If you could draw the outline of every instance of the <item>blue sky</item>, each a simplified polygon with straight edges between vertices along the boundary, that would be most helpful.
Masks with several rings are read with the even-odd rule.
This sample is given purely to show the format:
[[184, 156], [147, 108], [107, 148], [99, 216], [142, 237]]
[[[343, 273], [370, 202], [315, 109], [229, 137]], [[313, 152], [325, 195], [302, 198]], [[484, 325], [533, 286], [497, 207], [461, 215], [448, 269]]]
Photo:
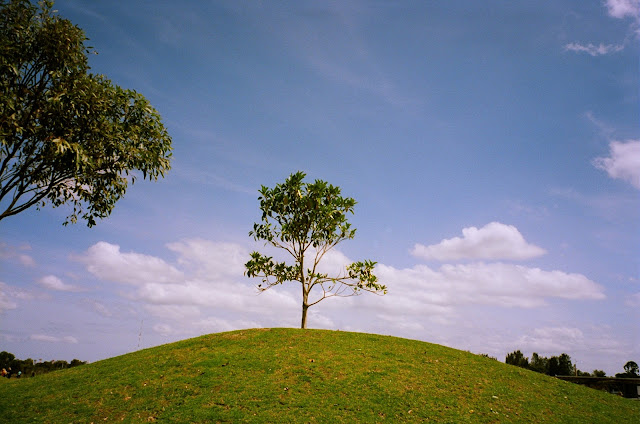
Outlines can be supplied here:
[[61, 0], [55, 4], [60, 14], [84, 29], [98, 55], [91, 56], [92, 72], [105, 74], [116, 84], [142, 92], [160, 113], [174, 143], [172, 169], [161, 182], [137, 181], [109, 217], [90, 229], [82, 224], [62, 227], [69, 208], [30, 210], [0, 222], [0, 348], [23, 358], [98, 360], [143, 348], [208, 333], [250, 327], [299, 326], [300, 288], [292, 283], [260, 294], [242, 272], [250, 251], [263, 248], [247, 236], [259, 214], [257, 196], [261, 185], [273, 186], [297, 170], [339, 186], [358, 202], [351, 222], [358, 230], [355, 239], [341, 244], [324, 266], [335, 270], [352, 260], [373, 259], [389, 295], [326, 300], [310, 309], [309, 327], [371, 332], [425, 340], [500, 358], [517, 349], [549, 356], [567, 352], [582, 370], [602, 369], [613, 375], [629, 360], [640, 361], [640, 278], [638, 253], [640, 230], [639, 27], [638, 0], [523, 2], [352, 1], [318, 2], [157, 1], [97, 2]]

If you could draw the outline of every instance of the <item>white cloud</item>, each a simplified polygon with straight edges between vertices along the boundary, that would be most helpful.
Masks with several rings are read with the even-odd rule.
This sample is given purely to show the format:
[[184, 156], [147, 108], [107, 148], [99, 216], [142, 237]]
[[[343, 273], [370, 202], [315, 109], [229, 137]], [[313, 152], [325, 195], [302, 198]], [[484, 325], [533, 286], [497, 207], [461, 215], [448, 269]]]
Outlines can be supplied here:
[[35, 261], [31, 256], [23, 254], [20, 254], [18, 257], [20, 263], [25, 266], [32, 267], [36, 265]]
[[608, 14], [612, 17], [620, 19], [627, 17], [638, 19], [640, 12], [640, 0], [607, 0], [606, 5], [608, 10]]
[[149, 304], [144, 307], [148, 311], [154, 316], [164, 318], [164, 319], [179, 320], [187, 318], [191, 320], [199, 317], [201, 314], [200, 308], [192, 305], [163, 305]]
[[28, 244], [17, 247], [11, 246], [5, 243], [0, 242], [0, 259], [8, 259], [17, 258], [19, 263], [24, 266], [31, 267], [35, 266], [36, 264], [35, 260], [30, 256], [23, 253], [19, 253], [19, 251], [30, 250], [31, 248]]
[[15, 309], [18, 305], [13, 301], [11, 299], [13, 290], [6, 284], [0, 281], [0, 314], [6, 311], [11, 309]]
[[[289, 286], [259, 294], [253, 282], [243, 275], [244, 264], [249, 258], [249, 251], [239, 244], [215, 242], [199, 239], [191, 239], [167, 244], [167, 248], [177, 253], [180, 269], [173, 267], [160, 258], [133, 252], [122, 253], [118, 246], [103, 242], [93, 245], [80, 259], [86, 264], [88, 271], [103, 281], [114, 281], [135, 284], [133, 289], [120, 291], [124, 297], [141, 302], [147, 310], [157, 317], [170, 320], [177, 326], [188, 322], [190, 326], [206, 309], [214, 309], [219, 316], [274, 316], [273, 311], [294, 311], [300, 307]], [[173, 325], [171, 332], [163, 327], [158, 332], [162, 334], [174, 334], [176, 330]]]
[[178, 264], [189, 266], [194, 268], [197, 276], [205, 277], [212, 280], [223, 278], [236, 277], [242, 277], [244, 272], [244, 264], [249, 258], [249, 252], [240, 245], [232, 243], [216, 242], [200, 239], [191, 239], [167, 244], [167, 248], [179, 254]]
[[595, 57], [596, 56], [604, 55], [617, 52], [624, 50], [625, 46], [617, 44], [606, 44], [601, 43], [597, 45], [590, 43], [586, 45], [578, 43], [569, 43], [565, 45], [565, 50], [569, 51], [578, 52], [583, 52]]
[[[321, 273], [325, 273], [331, 276], [342, 276], [346, 275], [346, 267], [353, 262], [345, 255], [337, 249], [332, 249], [325, 253], [317, 267], [317, 271]], [[317, 253], [312, 250], [309, 253], [310, 257], [315, 257]]]
[[543, 328], [534, 329], [532, 334], [521, 336], [515, 344], [525, 351], [537, 352], [543, 356], [548, 355], [556, 356], [560, 354], [572, 351], [576, 345], [580, 345], [584, 343], [584, 335], [581, 329], [564, 327], [547, 327]]
[[37, 296], [27, 291], [19, 289], [2, 282], [0, 282], [0, 314], [10, 309], [15, 309], [19, 306], [14, 300], [30, 300]]
[[[314, 327], [349, 329], [352, 325], [368, 331], [378, 328], [394, 328], [403, 334], [418, 332], [427, 325], [445, 325], [455, 323], [465, 307], [477, 305], [526, 308], [544, 306], [550, 298], [573, 299], [604, 299], [603, 288], [583, 275], [544, 270], [503, 263], [472, 263], [455, 265], [443, 265], [438, 270], [422, 265], [407, 269], [398, 269], [381, 264], [376, 267], [376, 276], [389, 287], [389, 295], [382, 296], [366, 294], [361, 297], [325, 301], [310, 310], [309, 325]], [[287, 283], [262, 293], [256, 291], [255, 282], [243, 276], [243, 263], [248, 259], [248, 250], [240, 245], [196, 239], [167, 244], [168, 248], [177, 254], [178, 269], [171, 267], [175, 281], [159, 281], [154, 272], [147, 272], [149, 263], [164, 269], [170, 266], [159, 258], [135, 253], [123, 254], [139, 260], [129, 260], [129, 274], [142, 276], [135, 285], [120, 293], [128, 299], [139, 302], [155, 318], [151, 326], [155, 333], [167, 336], [192, 335], [238, 328], [269, 326], [297, 326], [300, 315], [299, 284]], [[456, 252], [464, 257], [481, 256], [504, 257], [508, 249], [518, 252], [514, 257], [526, 257], [543, 252], [540, 248], [528, 244], [514, 227], [493, 223], [479, 230], [465, 229], [465, 236]], [[327, 272], [336, 272], [352, 261], [338, 250], [332, 250], [324, 259]], [[124, 262], [116, 246], [106, 245], [112, 263]], [[85, 255], [95, 261], [87, 261], [87, 267], [96, 266], [97, 259], [106, 255]], [[112, 273], [98, 272], [98, 276], [113, 278]], [[360, 317], [374, 317], [373, 321]]]
[[72, 285], [66, 284], [61, 280], [57, 277], [52, 275], [47, 276], [43, 277], [37, 281], [40, 285], [44, 287], [52, 290], [61, 291], [69, 291], [67, 292], [79, 291], [79, 288]]
[[[635, 30], [636, 34], [640, 34], [638, 26], [640, 22], [640, 0], [607, 0], [606, 4], [608, 15], [613, 18], [622, 19], [629, 17], [635, 20], [631, 27]], [[587, 44], [577, 43], [570, 43], [565, 45], [565, 50], [570, 51], [587, 53], [592, 56], [599, 56], [619, 52], [625, 49], [628, 39], [626, 39], [623, 44], [606, 44], [602, 43], [596, 44], [591, 43]]]
[[174, 326], [166, 323], [160, 323], [153, 326], [153, 331], [163, 336], [192, 336], [196, 335], [228, 331], [245, 328], [261, 328], [261, 325], [254, 321], [239, 319], [225, 319], [217, 317], [208, 317], [208, 318], [187, 322], [176, 322]]
[[628, 354], [629, 347], [611, 337], [611, 329], [607, 327], [592, 327], [581, 329], [575, 327], [562, 326], [558, 327], [544, 327], [535, 329], [530, 333], [520, 337], [512, 344], [525, 352], [536, 352], [544, 356], [556, 356], [567, 352], [575, 361], [579, 358], [586, 361], [589, 356], [606, 356], [623, 357]]
[[217, 317], [210, 317], [196, 321], [192, 325], [193, 327], [199, 334], [206, 333], [229, 331], [241, 328], [261, 328], [261, 325], [254, 321], [239, 319], [234, 320], [230, 319], [224, 319]]
[[496, 222], [492, 222], [479, 229], [475, 227], [463, 228], [463, 238], [456, 237], [449, 239], [442, 240], [439, 244], [426, 246], [417, 243], [411, 251], [412, 255], [423, 259], [443, 261], [467, 259], [481, 259], [502, 260], [527, 259], [543, 255], [547, 252], [540, 247], [527, 243], [516, 227]]
[[606, 171], [611, 178], [624, 180], [630, 183], [635, 187], [640, 189], [640, 140], [627, 140], [626, 142], [612, 141], [609, 146], [610, 148], [609, 157], [604, 157], [596, 158], [592, 163], [598, 168]]
[[380, 303], [385, 303], [387, 298], [392, 302], [397, 312], [419, 314], [429, 310], [429, 306], [438, 306], [442, 309], [432, 311], [439, 314], [455, 312], [453, 308], [466, 305], [490, 305], [529, 308], [543, 306], [549, 298], [600, 300], [605, 298], [602, 287], [580, 274], [571, 274], [560, 271], [548, 271], [516, 265], [499, 263], [474, 263], [472, 264], [444, 265], [436, 271], [424, 265], [418, 265], [408, 269], [398, 269], [384, 265], [378, 265], [375, 271], [381, 281], [389, 287], [389, 293]]
[[35, 334], [28, 337], [32, 340], [37, 341], [41, 341], [53, 343], [62, 343], [77, 344], [78, 340], [75, 337], [71, 336], [58, 337], [54, 336], [39, 334]]
[[245, 315], [255, 314], [262, 315], [275, 311], [292, 309], [298, 306], [298, 302], [285, 290], [278, 288], [259, 294], [253, 285], [241, 281], [228, 282], [197, 280], [190, 280], [177, 284], [160, 284], [148, 283], [140, 287], [131, 297], [144, 302], [149, 305], [155, 305], [155, 311], [166, 314], [166, 316], [176, 316], [175, 310], [159, 308], [156, 306], [169, 306], [214, 308], [221, 312], [241, 313]]
[[183, 273], [159, 258], [137, 253], [122, 253], [119, 246], [104, 242], [98, 242], [87, 250], [86, 254], [79, 259], [87, 265], [88, 271], [102, 280], [128, 284], [139, 285], [151, 282], [158, 283], [169, 283], [184, 280]]

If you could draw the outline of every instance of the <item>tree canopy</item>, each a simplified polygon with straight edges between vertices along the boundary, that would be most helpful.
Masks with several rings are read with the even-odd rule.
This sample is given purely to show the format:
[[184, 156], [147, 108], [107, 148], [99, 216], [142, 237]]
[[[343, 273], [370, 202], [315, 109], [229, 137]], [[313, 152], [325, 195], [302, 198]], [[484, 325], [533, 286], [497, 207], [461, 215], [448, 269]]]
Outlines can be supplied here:
[[[272, 257], [256, 252], [251, 253], [251, 259], [245, 265], [247, 277], [258, 277], [262, 279], [262, 283], [258, 285], [258, 290], [263, 291], [288, 281], [300, 282], [302, 289], [302, 313], [301, 328], [306, 328], [307, 312], [308, 308], [329, 297], [358, 295], [362, 290], [378, 294], [385, 294], [387, 290], [386, 286], [380, 284], [373, 272], [376, 262], [368, 260], [355, 262], [348, 265], [340, 275], [331, 276], [318, 270], [320, 262], [327, 252], [343, 241], [354, 238], [356, 231], [347, 220], [347, 214], [352, 213], [356, 203], [354, 199], [341, 196], [340, 188], [318, 179], [313, 183], [304, 183], [305, 173], [298, 172], [289, 176], [284, 183], [278, 184], [272, 189], [262, 185], [259, 198], [262, 214], [261, 223], [255, 223], [249, 234], [256, 240], [288, 252], [293, 258], [293, 264], [275, 261]], [[310, 298], [311, 290], [317, 287], [319, 295]]]
[[535, 351], [532, 355], [530, 362], [519, 349], [507, 355], [505, 359], [505, 363], [523, 368], [532, 370], [541, 373], [553, 376], [560, 375], [572, 375], [577, 372], [568, 354], [563, 353], [559, 356], [553, 356], [549, 358], [538, 355]]
[[138, 178], [155, 180], [170, 168], [171, 139], [161, 121], [160, 115], [141, 94], [115, 85], [103, 75], [89, 73], [88, 55], [93, 49], [84, 45], [87, 40], [83, 30], [55, 14], [52, 1], [42, 1], [37, 6], [26, 0], [0, 0], [0, 221], [34, 206], [38, 208], [48, 203], [55, 207], [65, 204], [73, 204], [73, 211], [64, 223], [76, 222], [78, 218], [86, 220], [88, 227], [96, 224], [96, 218], [108, 217], [116, 203], [125, 193], [127, 186]]
[[625, 378], [636, 378], [640, 377], [640, 369], [638, 365], [635, 361], [628, 361], [624, 366], [623, 368], [625, 372], [616, 374], [616, 377]]

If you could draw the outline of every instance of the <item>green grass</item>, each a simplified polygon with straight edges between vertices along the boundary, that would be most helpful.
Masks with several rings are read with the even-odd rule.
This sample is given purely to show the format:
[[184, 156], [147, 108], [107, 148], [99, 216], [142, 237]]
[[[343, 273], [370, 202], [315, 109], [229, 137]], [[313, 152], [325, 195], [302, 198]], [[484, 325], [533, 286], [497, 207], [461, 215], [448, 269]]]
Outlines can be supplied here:
[[71, 369], [31, 378], [4, 380], [0, 386], [0, 422], [21, 423], [54, 423], [153, 422], [176, 423], [231, 422], [320, 422], [324, 423], [407, 422], [495, 422], [640, 423], [640, 403], [559, 380], [465, 352], [423, 342], [378, 335], [317, 330], [279, 329], [254, 329], [209, 335], [144, 350]]

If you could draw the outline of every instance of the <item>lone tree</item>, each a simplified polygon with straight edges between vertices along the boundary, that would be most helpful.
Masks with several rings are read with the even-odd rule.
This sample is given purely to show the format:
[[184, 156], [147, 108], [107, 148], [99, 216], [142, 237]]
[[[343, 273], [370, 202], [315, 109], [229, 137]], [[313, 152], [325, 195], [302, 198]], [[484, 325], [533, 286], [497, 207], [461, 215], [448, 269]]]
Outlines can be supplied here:
[[[249, 234], [256, 240], [263, 240], [266, 244], [285, 250], [293, 257], [294, 262], [291, 266], [283, 262], [277, 262], [270, 257], [257, 252], [251, 253], [251, 259], [245, 265], [247, 277], [260, 277], [263, 282], [257, 286], [261, 292], [288, 281], [300, 282], [302, 290], [302, 311], [301, 328], [306, 328], [308, 308], [327, 298], [337, 296], [344, 297], [356, 295], [363, 291], [386, 295], [387, 290], [386, 286], [379, 284], [377, 278], [372, 272], [376, 262], [368, 260], [351, 263], [341, 274], [333, 277], [319, 271], [318, 266], [325, 254], [343, 240], [354, 238], [356, 230], [352, 229], [346, 218], [347, 213], [353, 213], [355, 199], [342, 197], [340, 189], [321, 180], [310, 183], [303, 182], [306, 173], [298, 172], [289, 176], [283, 184], [278, 184], [272, 189], [262, 185], [259, 198], [262, 215], [261, 223], [255, 223]], [[318, 296], [310, 297], [313, 287], [319, 287]]]
[[625, 373], [618, 373], [617, 372], [616, 377], [621, 378], [635, 378], [640, 377], [640, 369], [638, 365], [635, 361], [628, 361], [624, 366]]
[[143, 179], [155, 180], [170, 168], [171, 140], [157, 112], [142, 95], [112, 84], [105, 76], [90, 74], [87, 56], [92, 50], [83, 43], [88, 40], [81, 29], [55, 14], [52, 1], [42, 1], [36, 6], [28, 0], [0, 0], [0, 220], [19, 213], [33, 206], [38, 208], [48, 203], [55, 207], [65, 204], [73, 204], [73, 211], [64, 223], [76, 222], [79, 217], [86, 220], [89, 227], [95, 225], [95, 219], [108, 216], [116, 203], [124, 194], [129, 182], [133, 183], [141, 172]]

